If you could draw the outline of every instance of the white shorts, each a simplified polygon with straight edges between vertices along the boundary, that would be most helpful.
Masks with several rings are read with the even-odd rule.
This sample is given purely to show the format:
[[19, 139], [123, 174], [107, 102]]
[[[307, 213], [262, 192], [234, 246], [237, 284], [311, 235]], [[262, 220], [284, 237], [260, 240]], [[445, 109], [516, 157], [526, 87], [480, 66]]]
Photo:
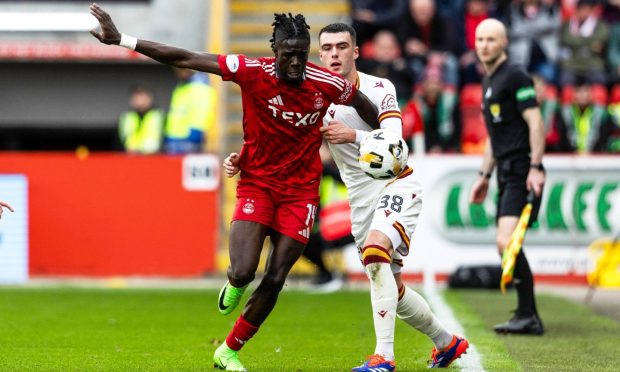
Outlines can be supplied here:
[[367, 192], [368, 198], [366, 203], [352, 203], [351, 209], [352, 221], [352, 233], [355, 239], [359, 253], [363, 247], [369, 230], [377, 230], [383, 233], [391, 240], [394, 251], [392, 255], [392, 269], [394, 273], [400, 272], [402, 265], [402, 256], [408, 256], [411, 239], [417, 225], [422, 206], [422, 187], [414, 173], [404, 177], [396, 179], [386, 184], [382, 189], [375, 192]]

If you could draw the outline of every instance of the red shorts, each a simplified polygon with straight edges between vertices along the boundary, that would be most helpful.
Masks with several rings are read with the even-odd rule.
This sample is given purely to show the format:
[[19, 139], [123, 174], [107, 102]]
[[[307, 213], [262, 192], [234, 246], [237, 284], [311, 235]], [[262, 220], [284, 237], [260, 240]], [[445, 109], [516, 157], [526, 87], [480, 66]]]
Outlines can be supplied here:
[[232, 220], [250, 221], [260, 223], [270, 228], [305, 244], [308, 242], [319, 201], [318, 195], [311, 196], [295, 195], [288, 193], [281, 193], [275, 190], [249, 183], [238, 182], [237, 191], [237, 202]]

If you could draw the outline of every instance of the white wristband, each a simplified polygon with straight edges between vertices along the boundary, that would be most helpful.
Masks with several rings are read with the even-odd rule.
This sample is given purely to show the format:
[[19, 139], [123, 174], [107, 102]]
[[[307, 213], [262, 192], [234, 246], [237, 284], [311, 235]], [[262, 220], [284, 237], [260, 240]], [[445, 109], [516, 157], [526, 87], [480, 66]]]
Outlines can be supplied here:
[[137, 43], [138, 39], [136, 38], [122, 33], [121, 35], [121, 39], [119, 45], [126, 48], [133, 50], [135, 50]]

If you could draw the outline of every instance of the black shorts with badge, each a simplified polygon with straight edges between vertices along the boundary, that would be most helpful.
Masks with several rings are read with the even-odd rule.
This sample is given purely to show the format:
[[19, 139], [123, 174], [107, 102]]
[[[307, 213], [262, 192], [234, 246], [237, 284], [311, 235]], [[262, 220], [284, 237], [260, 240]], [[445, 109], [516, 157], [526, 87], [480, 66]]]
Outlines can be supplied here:
[[[497, 218], [504, 216], [514, 216], [519, 217], [527, 201], [528, 192], [526, 182], [530, 167], [530, 156], [513, 156], [502, 159], [497, 159], [497, 176], [499, 193], [497, 207]], [[530, 227], [537, 219], [541, 201], [541, 196], [535, 198], [529, 224]]]

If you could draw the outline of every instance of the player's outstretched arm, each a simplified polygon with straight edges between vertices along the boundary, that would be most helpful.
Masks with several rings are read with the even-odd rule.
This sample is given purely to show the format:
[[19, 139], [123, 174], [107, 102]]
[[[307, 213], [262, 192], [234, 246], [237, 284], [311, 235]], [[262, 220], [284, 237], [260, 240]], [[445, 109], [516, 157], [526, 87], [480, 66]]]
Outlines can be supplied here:
[[[185, 68], [207, 72], [215, 74], [222, 75], [217, 59], [217, 55], [213, 54], [194, 52], [183, 49], [151, 41], [143, 40], [137, 40], [131, 47], [138, 52], [147, 56], [159, 62], [181, 68]], [[109, 14], [105, 11], [97, 4], [93, 3], [90, 7], [90, 12], [99, 22], [102, 31], [90, 30], [91, 34], [101, 42], [110, 45], [120, 45], [122, 35], [117, 29]]]
[[375, 105], [372, 104], [372, 103], [365, 94], [358, 90], [356, 95], [353, 99], [350, 105], [355, 108], [361, 118], [374, 129], [379, 129], [380, 125], [378, 119], [378, 111]]
[[6, 208], [12, 212], [14, 211], [11, 206], [7, 203], [2, 201], [0, 201], [0, 219], [1, 217], [3, 212], [3, 208]]

